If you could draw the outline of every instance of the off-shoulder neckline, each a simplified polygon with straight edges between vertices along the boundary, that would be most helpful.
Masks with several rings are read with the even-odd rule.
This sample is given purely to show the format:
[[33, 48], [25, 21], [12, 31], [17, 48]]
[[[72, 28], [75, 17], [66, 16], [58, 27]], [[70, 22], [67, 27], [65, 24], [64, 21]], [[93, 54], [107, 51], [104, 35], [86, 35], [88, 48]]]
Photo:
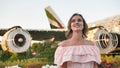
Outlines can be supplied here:
[[67, 45], [65, 46], [58, 46], [61, 47], [81, 47], [84, 46], [82, 47], [87, 46], [96, 46], [94, 45]]

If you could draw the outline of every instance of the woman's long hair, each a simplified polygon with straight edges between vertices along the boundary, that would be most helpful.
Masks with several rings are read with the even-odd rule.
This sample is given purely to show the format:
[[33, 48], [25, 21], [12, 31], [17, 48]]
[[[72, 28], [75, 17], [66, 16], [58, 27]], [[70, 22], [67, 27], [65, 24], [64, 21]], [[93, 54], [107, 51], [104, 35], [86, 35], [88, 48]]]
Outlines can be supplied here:
[[72, 37], [72, 34], [73, 32], [71, 28], [71, 21], [73, 17], [77, 15], [78, 16], [80, 16], [83, 20], [83, 28], [82, 33], [83, 33], [82, 37], [85, 38], [88, 36], [86, 35], [88, 31], [88, 26], [85, 20], [81, 14], [75, 13], [70, 17], [70, 18], [68, 22], [68, 24], [67, 29], [68, 29], [65, 35], [66, 35], [67, 40], [68, 39]]

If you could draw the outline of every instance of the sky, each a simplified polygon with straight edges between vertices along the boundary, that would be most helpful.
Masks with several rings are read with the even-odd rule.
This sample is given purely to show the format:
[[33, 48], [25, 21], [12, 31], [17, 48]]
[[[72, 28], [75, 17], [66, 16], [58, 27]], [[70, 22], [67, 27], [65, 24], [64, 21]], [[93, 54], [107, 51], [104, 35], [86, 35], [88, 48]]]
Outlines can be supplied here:
[[18, 26], [18, 25], [25, 29], [50, 29], [49, 21], [48, 20], [44, 9], [48, 6], [52, 6], [51, 7], [66, 27], [69, 19], [73, 13], [78, 13], [82, 14], [88, 24], [89, 23], [99, 20], [105, 19], [105, 18], [117, 15], [120, 15], [120, 0], [0, 0], [0, 28], [9, 28], [13, 26]]

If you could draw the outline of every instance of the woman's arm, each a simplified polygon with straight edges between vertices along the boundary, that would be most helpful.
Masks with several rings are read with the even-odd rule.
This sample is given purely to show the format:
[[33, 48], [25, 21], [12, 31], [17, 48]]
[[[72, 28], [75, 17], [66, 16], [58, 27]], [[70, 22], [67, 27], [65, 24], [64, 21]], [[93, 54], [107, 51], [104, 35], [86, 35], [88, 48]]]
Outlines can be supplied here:
[[94, 62], [94, 68], [98, 68], [98, 66], [96, 62]]
[[60, 66], [60, 68], [67, 68], [67, 62], [64, 62], [63, 65]]

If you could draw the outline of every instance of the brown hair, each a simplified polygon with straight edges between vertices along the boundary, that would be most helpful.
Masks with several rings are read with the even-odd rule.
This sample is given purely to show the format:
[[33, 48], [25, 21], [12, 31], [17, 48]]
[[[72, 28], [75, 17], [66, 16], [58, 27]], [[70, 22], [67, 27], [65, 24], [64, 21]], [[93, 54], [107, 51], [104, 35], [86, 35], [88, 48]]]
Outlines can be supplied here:
[[82, 37], [85, 38], [88, 36], [86, 35], [88, 31], [88, 26], [85, 20], [81, 14], [75, 13], [70, 17], [70, 18], [68, 22], [68, 27], [67, 25], [68, 31], [67, 29], [66, 36], [67, 38], [71, 38], [72, 34], [73, 30], [72, 32], [71, 25], [71, 21], [73, 17], [77, 15], [81, 17], [83, 20], [84, 26], [83, 24], [84, 27], [82, 31], [83, 34]]

